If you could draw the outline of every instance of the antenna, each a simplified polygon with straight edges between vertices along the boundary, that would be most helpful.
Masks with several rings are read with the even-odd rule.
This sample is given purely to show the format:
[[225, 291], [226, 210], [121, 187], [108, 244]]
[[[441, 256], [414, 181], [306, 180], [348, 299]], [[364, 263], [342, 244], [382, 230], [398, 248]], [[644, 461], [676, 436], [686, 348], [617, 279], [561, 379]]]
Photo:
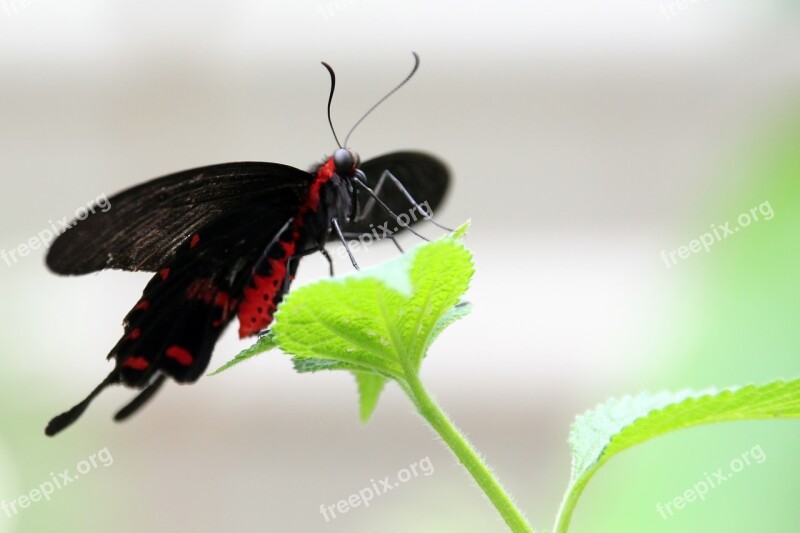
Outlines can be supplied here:
[[[411, 79], [418, 69], [420, 62], [419, 56], [416, 52], [412, 52], [415, 62], [414, 66], [411, 71], [402, 82], [401, 82], [364, 113], [360, 119], [353, 126], [348, 133], [345, 139], [345, 147], [350, 136], [358, 125], [377, 107], [403, 86]], [[332, 86], [331, 97], [332, 99], [333, 88]], [[331, 74], [333, 77], [333, 73], [331, 69]], [[330, 67], [325, 66], [330, 70]]]
[[342, 149], [342, 146], [338, 139], [337, 135], [334, 128], [331, 117], [331, 104], [335, 89], [335, 83], [336, 81], [335, 74], [331, 66], [324, 62], [320, 63], [327, 69], [330, 75], [331, 81], [331, 87], [328, 101], [327, 106], [327, 115], [330, 127], [337, 145]]

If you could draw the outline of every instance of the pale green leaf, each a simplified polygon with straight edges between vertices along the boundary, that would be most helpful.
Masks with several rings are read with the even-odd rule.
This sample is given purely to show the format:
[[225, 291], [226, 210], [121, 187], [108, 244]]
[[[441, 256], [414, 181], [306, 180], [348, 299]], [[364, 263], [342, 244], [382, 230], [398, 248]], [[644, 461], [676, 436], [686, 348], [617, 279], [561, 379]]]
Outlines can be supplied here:
[[255, 344], [242, 351], [232, 359], [216, 370], [208, 375], [212, 376], [219, 374], [244, 361], [270, 350], [274, 349], [277, 345], [275, 338], [271, 331], [259, 339]]
[[372, 373], [355, 371], [354, 373], [358, 386], [360, 401], [360, 415], [362, 422], [366, 423], [370, 418], [376, 406], [383, 388], [386, 382], [386, 378]]
[[787, 382], [780, 381], [761, 386], [752, 385], [737, 389], [691, 392], [648, 394], [611, 400], [578, 417], [572, 427], [569, 440], [573, 458], [572, 475], [555, 528], [556, 533], [565, 533], [578, 499], [589, 480], [603, 464], [619, 453], [633, 446], [669, 432], [698, 425], [737, 420], [800, 418], [800, 379]]

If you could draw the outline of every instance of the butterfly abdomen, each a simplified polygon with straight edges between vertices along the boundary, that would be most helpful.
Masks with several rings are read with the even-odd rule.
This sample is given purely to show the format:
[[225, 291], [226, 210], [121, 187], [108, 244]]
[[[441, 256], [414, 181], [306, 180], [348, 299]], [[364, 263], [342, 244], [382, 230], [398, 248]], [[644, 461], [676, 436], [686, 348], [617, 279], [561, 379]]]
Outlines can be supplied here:
[[253, 335], [267, 328], [273, 321], [275, 312], [296, 272], [298, 261], [291, 258], [301, 251], [302, 244], [305, 240], [305, 232], [295, 219], [290, 224], [271, 242], [262, 258], [257, 264], [242, 294], [242, 302], [238, 310], [239, 326], [239, 336], [242, 338]]

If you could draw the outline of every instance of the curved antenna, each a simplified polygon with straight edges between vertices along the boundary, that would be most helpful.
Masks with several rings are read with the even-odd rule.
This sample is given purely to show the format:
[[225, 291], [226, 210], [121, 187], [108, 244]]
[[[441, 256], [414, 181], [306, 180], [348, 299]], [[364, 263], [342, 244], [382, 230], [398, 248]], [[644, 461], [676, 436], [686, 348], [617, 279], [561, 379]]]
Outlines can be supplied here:
[[345, 147], [350, 136], [358, 125], [377, 107], [393, 94], [406, 84], [411, 79], [418, 69], [420, 62], [419, 56], [416, 52], [412, 52], [415, 62], [414, 66], [411, 71], [402, 82], [401, 82], [393, 89], [383, 97], [363, 114], [361, 118], [355, 123], [348, 133], [345, 139]]
[[335, 84], [336, 80], [334, 71], [333, 71], [332, 67], [325, 62], [320, 62], [328, 71], [330, 75], [331, 81], [331, 87], [328, 101], [327, 106], [327, 115], [330, 127], [337, 145], [342, 149], [342, 146], [338, 139], [337, 135], [334, 128], [331, 117], [331, 104], [335, 89]]

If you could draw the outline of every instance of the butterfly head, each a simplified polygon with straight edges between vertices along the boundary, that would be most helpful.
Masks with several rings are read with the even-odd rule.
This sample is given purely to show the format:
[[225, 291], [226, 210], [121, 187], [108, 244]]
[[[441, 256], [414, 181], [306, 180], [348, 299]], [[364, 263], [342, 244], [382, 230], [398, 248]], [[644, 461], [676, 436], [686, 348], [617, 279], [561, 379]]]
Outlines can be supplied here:
[[331, 106], [336, 84], [336, 76], [331, 66], [324, 62], [322, 64], [328, 72], [330, 77], [330, 91], [327, 106], [327, 116], [330, 128], [336, 142], [339, 147], [333, 155], [333, 160], [336, 172], [339, 176], [351, 178], [357, 175], [360, 164], [360, 158], [356, 152], [346, 148], [350, 136], [356, 128], [372, 111], [409, 81], [413, 77], [419, 66], [419, 57], [416, 52], [412, 52], [414, 59], [414, 67], [404, 80], [386, 94], [376, 103], [366, 111], [350, 130], [344, 140], [344, 144], [340, 143], [334, 127], [331, 116]]
[[360, 164], [360, 156], [354, 151], [347, 148], [339, 148], [334, 152], [333, 157], [334, 166], [337, 174], [343, 177], [352, 177], [357, 171]]

